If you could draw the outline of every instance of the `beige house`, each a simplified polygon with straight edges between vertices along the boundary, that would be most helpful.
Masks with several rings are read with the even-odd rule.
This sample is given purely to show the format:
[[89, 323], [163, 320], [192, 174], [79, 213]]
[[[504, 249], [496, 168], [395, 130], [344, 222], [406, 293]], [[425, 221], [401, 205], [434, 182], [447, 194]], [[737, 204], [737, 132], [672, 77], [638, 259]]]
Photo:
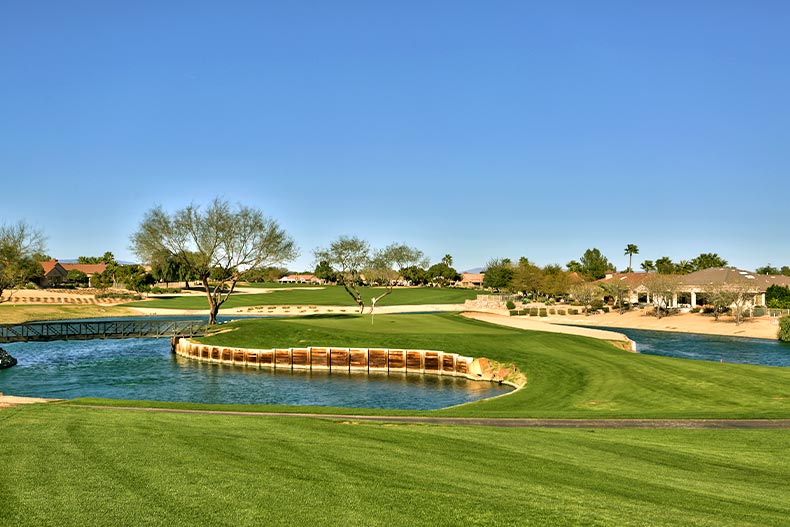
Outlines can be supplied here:
[[[725, 268], [710, 268], [683, 275], [676, 275], [678, 282], [677, 292], [667, 304], [671, 307], [694, 307], [706, 305], [705, 292], [716, 286], [746, 286], [749, 293], [754, 295], [752, 305], [766, 305], [765, 292], [771, 285], [790, 286], [790, 277], [760, 275], [741, 269], [727, 267]], [[654, 273], [613, 273], [598, 281], [598, 283], [606, 283], [618, 280], [628, 285], [631, 303], [645, 302], [652, 303], [654, 299], [648, 286], [649, 278]]]
[[51, 260], [39, 263], [44, 270], [44, 274], [40, 281], [40, 287], [51, 287], [59, 285], [65, 282], [67, 275], [70, 270], [77, 270], [81, 271], [87, 275], [89, 279], [95, 274], [100, 274], [104, 272], [107, 266], [103, 263], [97, 264], [61, 263], [56, 259]]
[[291, 274], [283, 277], [278, 280], [279, 283], [287, 284], [289, 283], [293, 284], [297, 283], [304, 284], [320, 284], [324, 283], [313, 274]]
[[456, 284], [461, 287], [472, 288], [482, 288], [485, 273], [462, 273], [461, 280]]

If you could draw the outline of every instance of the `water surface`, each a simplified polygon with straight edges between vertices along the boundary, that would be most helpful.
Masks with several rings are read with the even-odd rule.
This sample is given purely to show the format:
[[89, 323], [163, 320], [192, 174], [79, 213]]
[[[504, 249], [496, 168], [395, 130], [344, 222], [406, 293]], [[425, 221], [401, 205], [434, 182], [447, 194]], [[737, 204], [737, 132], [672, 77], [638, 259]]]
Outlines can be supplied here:
[[275, 370], [203, 363], [171, 355], [169, 339], [114, 339], [107, 340], [35, 342], [6, 344], [2, 347], [18, 360], [18, 366], [0, 371], [0, 392], [21, 396], [70, 399], [80, 397], [91, 397], [228, 404], [271, 404], [408, 409], [437, 409], [506, 393], [511, 389], [494, 384], [444, 376], [409, 374], [376, 374]]
[[677, 332], [642, 330], [623, 328], [604, 328], [595, 326], [595, 329], [610, 329], [624, 334], [637, 343], [637, 353], [666, 356], [698, 360], [772, 366], [790, 367], [790, 344], [775, 340], [682, 333]]

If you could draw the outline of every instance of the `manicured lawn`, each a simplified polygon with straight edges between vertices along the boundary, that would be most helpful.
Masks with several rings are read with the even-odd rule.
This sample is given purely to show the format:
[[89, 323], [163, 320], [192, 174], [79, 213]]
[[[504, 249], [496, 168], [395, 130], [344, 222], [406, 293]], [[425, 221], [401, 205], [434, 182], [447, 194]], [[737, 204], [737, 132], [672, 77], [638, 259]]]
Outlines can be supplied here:
[[[276, 290], [269, 293], [253, 294], [235, 294], [224, 304], [222, 308], [232, 308], [256, 306], [281, 305], [306, 306], [313, 305], [348, 306], [353, 309], [357, 306], [342, 286], [328, 286], [321, 289], [299, 288], [291, 290], [287, 289]], [[461, 304], [468, 299], [473, 299], [481, 292], [467, 289], [437, 288], [398, 288], [380, 301], [379, 305]], [[160, 298], [126, 304], [130, 306], [160, 309], [207, 309], [207, 299], [202, 295]], [[361, 288], [363, 297], [369, 306], [372, 297], [382, 294], [385, 290], [381, 288], [366, 288]]]
[[92, 305], [0, 305], [0, 324], [11, 324], [31, 321], [94, 318], [121, 317], [139, 314], [134, 311], [123, 307]]
[[306, 288], [325, 287], [320, 285], [303, 283], [290, 283], [268, 282], [247, 282], [239, 284], [244, 287], [267, 289], [294, 288]]
[[527, 375], [527, 386], [512, 395], [436, 412], [441, 414], [458, 416], [521, 417], [745, 418], [790, 417], [790, 369], [696, 361], [635, 354], [617, 349], [607, 343], [588, 338], [504, 328], [467, 319], [455, 314], [378, 315], [371, 326], [370, 316], [347, 315], [247, 320], [230, 324], [236, 330], [200, 340], [236, 347], [256, 348], [318, 346], [346, 346], [433, 349], [514, 363]]
[[163, 525], [306, 525], [415, 526], [468, 525], [626, 526], [785, 526], [790, 513], [790, 435], [786, 431], [616, 430], [538, 430], [359, 423], [345, 421], [205, 415], [181, 415], [74, 408], [61, 405], [38, 405], [0, 410], [0, 442], [5, 446], [0, 481], [2, 492], [0, 524], [10, 526]]

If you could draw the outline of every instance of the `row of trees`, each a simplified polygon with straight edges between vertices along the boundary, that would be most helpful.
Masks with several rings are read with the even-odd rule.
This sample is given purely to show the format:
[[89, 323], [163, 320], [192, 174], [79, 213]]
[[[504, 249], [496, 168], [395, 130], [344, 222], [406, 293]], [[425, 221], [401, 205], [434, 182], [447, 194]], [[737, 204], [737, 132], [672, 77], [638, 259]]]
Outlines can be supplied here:
[[360, 312], [364, 312], [365, 302], [360, 287], [364, 280], [367, 284], [384, 286], [386, 291], [371, 299], [371, 314], [377, 302], [392, 292], [394, 286], [407, 269], [421, 268], [427, 266], [427, 260], [421, 251], [405, 244], [393, 243], [381, 249], [372, 249], [367, 241], [356, 237], [341, 236], [324, 248], [319, 248], [314, 251], [314, 258], [320, 262], [316, 271], [320, 278], [329, 278], [343, 286], [346, 291], [360, 308]]
[[[240, 280], [253, 277], [273, 277], [285, 269], [279, 265], [295, 258], [298, 253], [294, 242], [274, 220], [264, 216], [260, 210], [243, 206], [233, 208], [224, 200], [217, 199], [203, 209], [193, 204], [169, 214], [157, 206], [146, 213], [137, 231], [131, 236], [132, 248], [141, 260], [153, 266], [149, 276], [141, 266], [118, 266], [110, 252], [101, 257], [82, 257], [82, 263], [107, 263], [107, 270], [94, 278], [96, 286], [122, 282], [132, 288], [144, 286], [146, 280], [200, 282], [206, 294], [211, 322], [215, 322], [218, 310], [232, 293]], [[372, 249], [367, 241], [354, 237], [341, 236], [326, 247], [314, 250], [319, 277], [340, 283], [363, 311], [366, 305], [359, 288], [363, 277], [367, 283], [386, 286], [386, 291], [370, 301], [372, 305], [391, 292], [393, 286], [400, 277], [416, 284], [449, 284], [460, 278], [449, 255], [430, 267], [422, 252], [405, 244], [395, 243], [380, 249]], [[540, 267], [522, 257], [517, 264], [507, 259], [496, 259], [489, 262], [483, 286], [499, 290], [517, 290], [536, 296], [557, 296], [569, 293], [575, 281], [600, 279], [615, 268], [597, 248], [587, 249], [578, 261], [568, 262], [566, 271], [556, 264]], [[0, 228], [0, 291], [24, 284], [39, 267], [34, 256], [43, 253], [43, 235], [22, 222]], [[642, 263], [643, 270], [665, 275], [684, 273], [709, 267], [725, 266], [727, 262], [712, 252], [675, 264], [667, 257]], [[635, 244], [627, 244], [624, 253], [629, 256], [629, 270], [633, 255], [640, 252]], [[620, 290], [611, 290], [607, 293], [614, 298], [622, 297]]]
[[[506, 258], [494, 259], [488, 262], [483, 286], [502, 291], [521, 291], [527, 293], [554, 295], [568, 294], [570, 285], [576, 281], [594, 281], [604, 278], [607, 274], [617, 272], [615, 268], [597, 247], [586, 250], [579, 260], [572, 260], [566, 264], [567, 273], [557, 263], [541, 268], [522, 257], [517, 264]], [[673, 263], [668, 257], [663, 257], [655, 262], [648, 260], [642, 264], [642, 269], [647, 272], [666, 275], [684, 274], [708, 268], [726, 266], [728, 262], [714, 253], [704, 253], [689, 261], [682, 261], [678, 264]], [[630, 243], [626, 248], [626, 254], [637, 254], [638, 248]]]
[[9, 298], [13, 295], [14, 290], [27, 283], [37, 276], [41, 275], [43, 271], [35, 257], [44, 252], [44, 237], [41, 231], [33, 228], [21, 221], [14, 224], [6, 224], [0, 225], [0, 302], [4, 291], [10, 291]]

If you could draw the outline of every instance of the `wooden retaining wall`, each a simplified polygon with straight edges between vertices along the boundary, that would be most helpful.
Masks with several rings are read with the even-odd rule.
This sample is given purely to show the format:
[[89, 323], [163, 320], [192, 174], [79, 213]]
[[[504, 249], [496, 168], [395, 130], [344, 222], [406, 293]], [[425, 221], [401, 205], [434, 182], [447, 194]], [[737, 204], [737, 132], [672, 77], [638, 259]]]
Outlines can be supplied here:
[[263, 368], [295, 370], [310, 370], [354, 372], [413, 373], [458, 376], [479, 380], [481, 376], [472, 371], [473, 358], [440, 351], [370, 348], [315, 347], [293, 348], [259, 349], [231, 348], [201, 344], [186, 338], [178, 338], [173, 340], [173, 352], [180, 356], [199, 361]]

